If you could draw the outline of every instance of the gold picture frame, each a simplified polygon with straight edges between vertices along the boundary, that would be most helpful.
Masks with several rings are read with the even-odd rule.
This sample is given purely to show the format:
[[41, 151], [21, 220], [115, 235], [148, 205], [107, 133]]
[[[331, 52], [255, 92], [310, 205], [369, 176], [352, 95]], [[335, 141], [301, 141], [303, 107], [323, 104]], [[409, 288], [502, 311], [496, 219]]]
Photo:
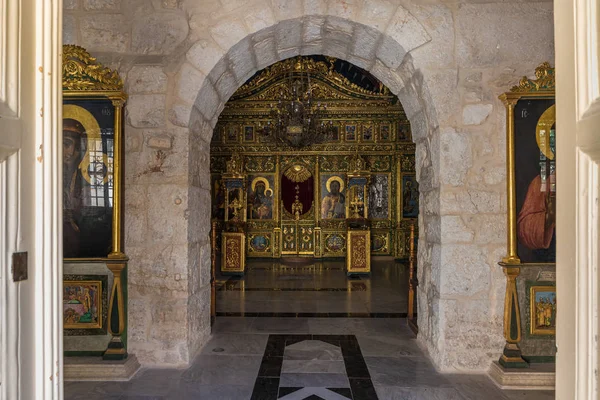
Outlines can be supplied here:
[[103, 284], [101, 280], [87, 280], [73, 281], [65, 280], [63, 284], [63, 319], [64, 329], [103, 329]]
[[[549, 160], [544, 150], [549, 146], [554, 136], [553, 124], [551, 112], [555, 103], [555, 88], [554, 69], [546, 62], [535, 68], [536, 79], [522, 78], [519, 84], [507, 92], [499, 96], [506, 108], [507, 162], [507, 254], [501, 261], [506, 264], [552, 264], [556, 261], [553, 251], [555, 247], [554, 224], [548, 225], [542, 230], [544, 237], [540, 239], [531, 232], [541, 232], [529, 227], [529, 221], [526, 222], [528, 197], [541, 194], [554, 197], [552, 176], [555, 168], [554, 159]], [[545, 139], [540, 144], [541, 129], [544, 133]], [[542, 161], [548, 163], [549, 167], [542, 167]], [[537, 192], [533, 186], [539, 186]], [[534, 171], [539, 165], [539, 172]], [[539, 159], [535, 160], [536, 155]]]
[[536, 286], [531, 286], [529, 295], [530, 305], [530, 335], [556, 335], [556, 286], [544, 286], [538, 285]]
[[65, 261], [88, 261], [112, 259], [126, 259], [122, 246], [122, 177], [123, 155], [123, 109], [127, 96], [123, 90], [123, 83], [117, 72], [104, 67], [82, 47], [71, 45], [63, 45], [63, 165], [65, 177], [63, 181], [63, 249]]

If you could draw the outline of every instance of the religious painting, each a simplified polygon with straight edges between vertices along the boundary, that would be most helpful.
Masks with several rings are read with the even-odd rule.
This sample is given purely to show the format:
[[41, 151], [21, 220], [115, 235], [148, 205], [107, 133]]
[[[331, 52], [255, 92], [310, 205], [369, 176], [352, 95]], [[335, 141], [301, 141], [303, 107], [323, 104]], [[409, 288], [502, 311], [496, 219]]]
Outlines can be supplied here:
[[211, 177], [211, 185], [212, 203], [211, 207], [212, 213], [212, 218], [223, 220], [225, 215], [225, 194], [226, 192], [225, 187], [221, 178], [219, 175], [213, 174]]
[[418, 184], [416, 178], [414, 174], [403, 174], [401, 182], [402, 186], [401, 189], [402, 203], [401, 201], [402, 209], [402, 218], [417, 218], [419, 210], [419, 199]]
[[556, 131], [555, 123], [556, 119], [555, 103], [553, 98], [523, 98], [518, 101], [514, 109], [515, 186], [517, 223], [516, 222], [517, 254], [522, 263], [554, 263], [556, 254], [555, 216], [556, 212], [556, 162], [555, 153]]
[[345, 188], [345, 175], [339, 174], [341, 175], [321, 175], [321, 208], [320, 210], [322, 219], [346, 219], [346, 198], [344, 190]]
[[328, 234], [325, 238], [325, 249], [327, 253], [339, 253], [345, 251], [346, 243], [346, 238], [339, 234]]
[[347, 124], [349, 125], [345, 125], [345, 140], [348, 141], [356, 141], [356, 134], [357, 126], [354, 124]]
[[385, 141], [389, 141], [391, 138], [391, 127], [389, 123], [384, 123], [380, 124], [380, 140]]
[[249, 175], [247, 183], [247, 219], [264, 219], [268, 220], [273, 219], [274, 191], [274, 177], [271, 175], [263, 176]]
[[530, 289], [530, 334], [535, 335], [555, 335], [556, 331], [556, 312], [557, 308], [556, 297], [556, 286], [531, 286]]
[[101, 329], [103, 326], [103, 301], [102, 297], [104, 288], [101, 280], [89, 280], [73, 281], [65, 280], [63, 284], [63, 323], [65, 329]]
[[228, 125], [226, 128], [226, 134], [225, 138], [227, 143], [236, 143], [238, 142], [239, 134], [239, 127], [236, 125]]
[[63, 105], [63, 254], [65, 258], [98, 258], [107, 257], [112, 250], [113, 205], [114, 179], [115, 107], [110, 99], [105, 98], [91, 99], [74, 99], [65, 97]]
[[364, 124], [362, 130], [362, 141], [373, 141], [374, 139], [374, 128], [372, 124]]
[[409, 123], [403, 121], [399, 123], [398, 128], [398, 140], [401, 141], [408, 141], [412, 140], [411, 136], [410, 127]]
[[247, 142], [254, 142], [255, 138], [255, 133], [254, 126], [244, 126], [244, 141]]
[[389, 252], [389, 233], [373, 233], [371, 240], [371, 252], [374, 253], [385, 254]]
[[263, 234], [249, 234], [249, 251], [253, 253], [264, 253], [270, 251], [270, 245], [271, 239], [270, 241], [271, 233], [267, 233]]
[[368, 213], [370, 219], [389, 219], [390, 216], [389, 189], [390, 174], [375, 174], [371, 176], [369, 192], [369, 204]]

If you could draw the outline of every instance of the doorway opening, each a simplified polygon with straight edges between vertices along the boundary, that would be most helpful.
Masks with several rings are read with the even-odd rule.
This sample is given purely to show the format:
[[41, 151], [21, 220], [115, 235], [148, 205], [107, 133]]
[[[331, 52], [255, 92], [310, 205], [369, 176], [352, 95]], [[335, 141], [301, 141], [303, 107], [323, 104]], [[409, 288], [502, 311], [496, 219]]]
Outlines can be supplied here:
[[[413, 248], [417, 231], [418, 203], [419, 195], [415, 172], [415, 148], [408, 119], [397, 97], [382, 83], [368, 72], [344, 60], [317, 55], [286, 59], [259, 71], [233, 94], [220, 115], [213, 134], [210, 151], [213, 268], [215, 280], [213, 312], [215, 316], [390, 317], [406, 317], [408, 312], [409, 266], [412, 227]], [[275, 127], [282, 125], [285, 108], [280, 105], [295, 97], [299, 98], [302, 106], [317, 108], [322, 138], [307, 129], [302, 138], [291, 122], [274, 135]], [[368, 233], [368, 269], [355, 274], [347, 267], [352, 255], [350, 240], [351, 231], [362, 226]], [[307, 85], [298, 96], [287, 82], [306, 78]]]

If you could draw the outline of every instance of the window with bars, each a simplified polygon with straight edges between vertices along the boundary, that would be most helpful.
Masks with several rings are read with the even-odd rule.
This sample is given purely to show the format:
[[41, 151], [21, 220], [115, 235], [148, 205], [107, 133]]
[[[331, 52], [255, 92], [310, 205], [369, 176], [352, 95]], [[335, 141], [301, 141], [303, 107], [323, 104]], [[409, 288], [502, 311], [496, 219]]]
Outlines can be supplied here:
[[88, 200], [88, 206], [97, 207], [112, 207], [113, 201], [113, 190], [114, 186], [113, 177], [113, 155], [114, 147], [113, 134], [112, 130], [104, 130], [103, 128], [100, 139], [88, 140], [88, 152], [90, 160], [89, 170], [90, 184]]

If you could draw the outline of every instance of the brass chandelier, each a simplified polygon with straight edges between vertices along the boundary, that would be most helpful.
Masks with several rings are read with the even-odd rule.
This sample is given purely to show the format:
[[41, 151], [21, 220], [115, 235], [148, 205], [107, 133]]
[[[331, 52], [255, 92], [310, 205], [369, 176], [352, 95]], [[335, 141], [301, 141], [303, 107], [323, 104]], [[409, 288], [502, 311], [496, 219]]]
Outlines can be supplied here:
[[302, 61], [300, 57], [281, 83], [278, 102], [270, 105], [270, 120], [264, 125], [259, 125], [260, 133], [271, 141], [284, 144], [296, 148], [304, 147], [332, 140], [335, 133], [335, 128], [331, 120], [327, 121], [324, 120], [327, 110], [327, 105], [313, 99], [313, 86], [311, 86], [310, 73], [303, 71]]

